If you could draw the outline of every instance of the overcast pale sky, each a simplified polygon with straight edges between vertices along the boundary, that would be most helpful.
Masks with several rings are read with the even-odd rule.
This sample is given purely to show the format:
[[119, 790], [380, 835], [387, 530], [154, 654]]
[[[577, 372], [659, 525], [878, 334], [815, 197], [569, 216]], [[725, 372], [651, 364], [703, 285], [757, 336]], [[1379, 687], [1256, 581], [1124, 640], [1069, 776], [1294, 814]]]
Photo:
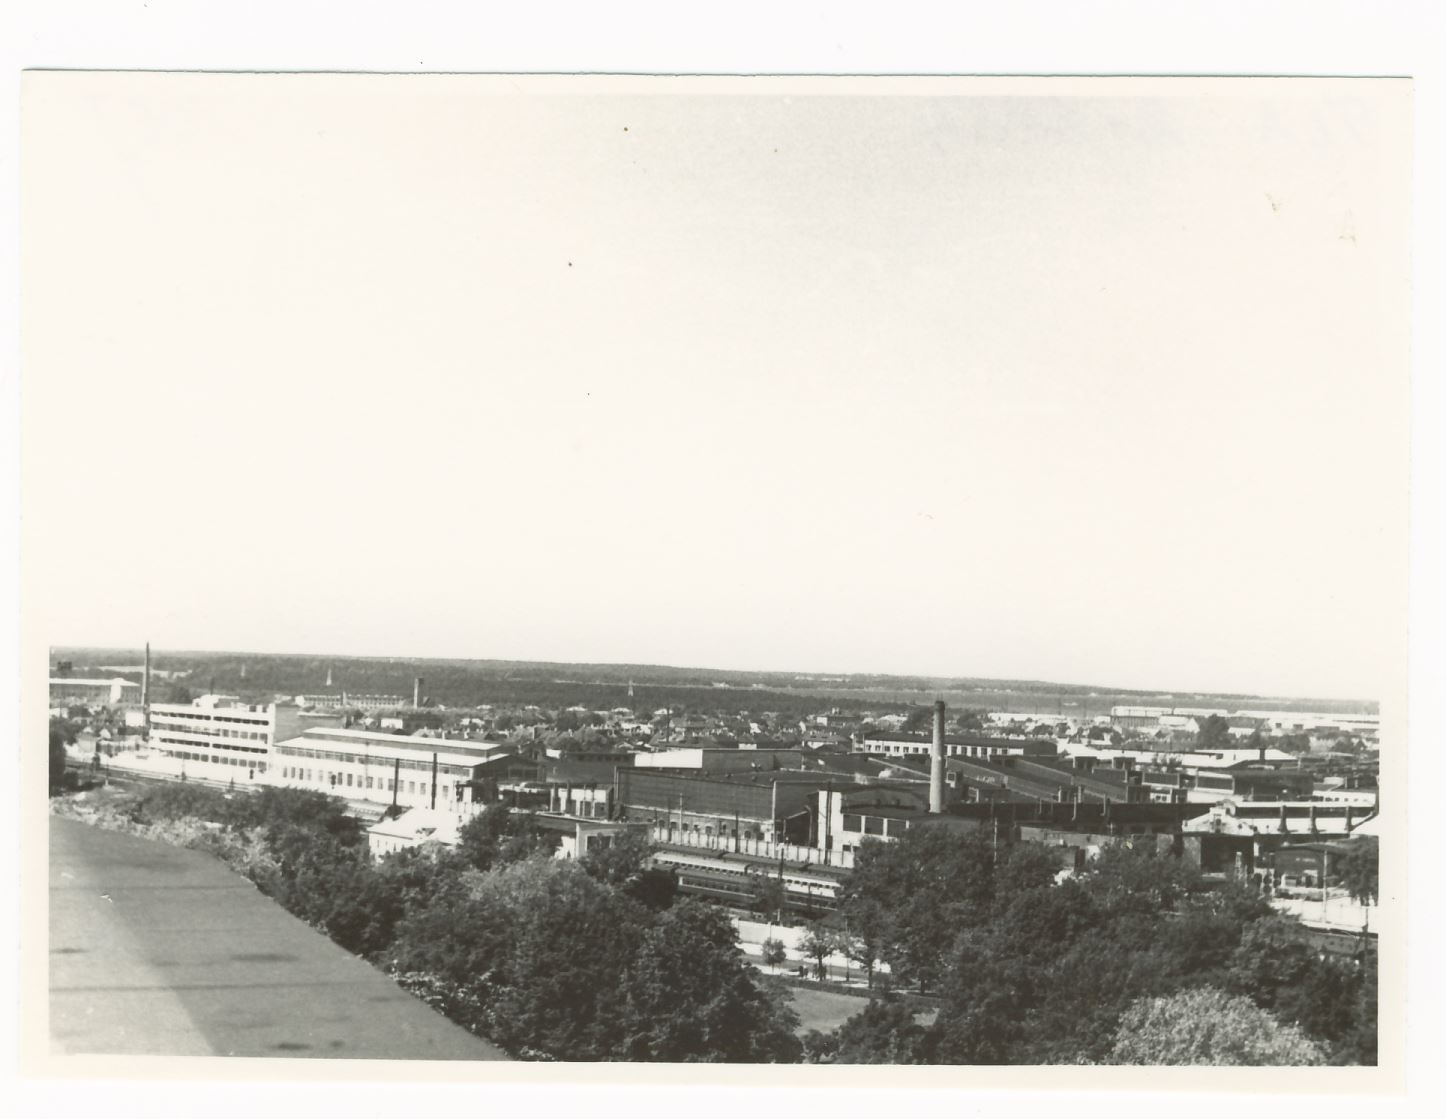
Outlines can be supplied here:
[[662, 96], [619, 82], [604, 96], [569, 95], [563, 85], [446, 79], [28, 75], [25, 97], [24, 293], [26, 608], [51, 643], [585, 661], [1036, 678], [1110, 686], [1373, 698], [1394, 687], [1402, 650], [1406, 477], [1405, 90], [1400, 83], [1232, 84], [1207, 97], [1178, 86], [1059, 90], [890, 85], [891, 97], [702, 82]]

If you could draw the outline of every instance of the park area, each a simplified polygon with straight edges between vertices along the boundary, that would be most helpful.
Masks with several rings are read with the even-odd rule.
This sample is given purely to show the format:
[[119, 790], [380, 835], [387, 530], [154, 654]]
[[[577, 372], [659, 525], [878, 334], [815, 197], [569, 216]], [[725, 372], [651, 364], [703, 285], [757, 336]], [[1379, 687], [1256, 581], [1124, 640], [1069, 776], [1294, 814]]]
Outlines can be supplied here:
[[[790, 984], [791, 1006], [801, 1021], [796, 1033], [801, 1037], [813, 1029], [827, 1033], [837, 1028], [850, 1018], [868, 1008], [870, 996], [862, 990], [846, 993], [835, 987]], [[937, 1009], [927, 1007], [915, 1014], [915, 1021], [924, 1026], [931, 1024], [937, 1015]]]

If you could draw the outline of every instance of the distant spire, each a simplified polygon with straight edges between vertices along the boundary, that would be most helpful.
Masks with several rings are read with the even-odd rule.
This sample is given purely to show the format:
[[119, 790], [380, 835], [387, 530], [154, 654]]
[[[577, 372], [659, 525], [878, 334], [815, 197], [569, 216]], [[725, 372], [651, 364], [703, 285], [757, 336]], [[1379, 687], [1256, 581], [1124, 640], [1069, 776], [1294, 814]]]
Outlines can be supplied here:
[[329, 688], [333, 686], [333, 679], [331, 666], [328, 665], [326, 681], [326, 687]]

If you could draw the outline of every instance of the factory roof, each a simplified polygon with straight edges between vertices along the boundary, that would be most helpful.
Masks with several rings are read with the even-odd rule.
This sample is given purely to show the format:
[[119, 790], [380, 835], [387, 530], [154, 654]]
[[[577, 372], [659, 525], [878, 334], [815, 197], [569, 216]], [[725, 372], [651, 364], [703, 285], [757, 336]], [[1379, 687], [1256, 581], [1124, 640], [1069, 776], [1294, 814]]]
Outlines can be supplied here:
[[[428, 759], [435, 757], [439, 765], [472, 768], [484, 764], [487, 759], [475, 755], [440, 751], [428, 745], [428, 740], [405, 739], [390, 742], [336, 741], [316, 737], [308, 733], [277, 743], [276, 750], [282, 751], [289, 747], [293, 749], [311, 749], [346, 746], [368, 752], [374, 747], [379, 757], [388, 757], [412, 754]], [[399, 736], [385, 736], [392, 739]]]

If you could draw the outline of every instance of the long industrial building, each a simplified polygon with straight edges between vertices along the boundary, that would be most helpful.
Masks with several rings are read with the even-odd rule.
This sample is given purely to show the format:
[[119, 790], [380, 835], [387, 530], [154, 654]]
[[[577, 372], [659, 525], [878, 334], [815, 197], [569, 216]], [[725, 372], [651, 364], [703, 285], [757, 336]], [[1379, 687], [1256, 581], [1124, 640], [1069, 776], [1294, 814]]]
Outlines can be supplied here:
[[302, 735], [276, 743], [267, 777], [269, 783], [285, 787], [310, 789], [381, 807], [389, 806], [437, 808], [467, 817], [483, 808], [482, 782], [491, 763], [511, 760], [513, 756], [498, 745], [406, 736], [338, 728], [307, 728]]

